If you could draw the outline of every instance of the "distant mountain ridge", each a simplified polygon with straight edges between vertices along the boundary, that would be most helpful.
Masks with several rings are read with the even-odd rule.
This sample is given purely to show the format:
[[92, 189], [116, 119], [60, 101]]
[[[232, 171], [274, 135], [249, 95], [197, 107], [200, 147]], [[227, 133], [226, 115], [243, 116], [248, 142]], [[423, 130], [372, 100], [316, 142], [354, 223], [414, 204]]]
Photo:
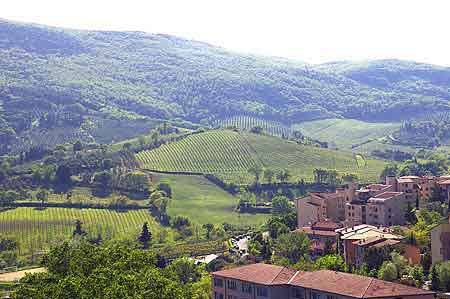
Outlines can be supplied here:
[[[136, 32], [88, 31], [55, 28], [0, 20], [0, 129], [11, 128], [18, 134], [29, 129], [47, 112], [78, 103], [91, 112], [119, 118], [125, 113], [141, 117], [186, 121], [209, 125], [220, 119], [239, 114], [251, 115], [288, 124], [314, 119], [337, 118], [352, 118], [373, 121], [399, 121], [438, 111], [450, 111], [450, 68], [396, 60], [385, 60], [362, 62], [338, 62], [319, 65], [311, 65], [285, 59], [240, 54], [204, 43], [167, 35]], [[31, 114], [30, 107], [41, 112]]]

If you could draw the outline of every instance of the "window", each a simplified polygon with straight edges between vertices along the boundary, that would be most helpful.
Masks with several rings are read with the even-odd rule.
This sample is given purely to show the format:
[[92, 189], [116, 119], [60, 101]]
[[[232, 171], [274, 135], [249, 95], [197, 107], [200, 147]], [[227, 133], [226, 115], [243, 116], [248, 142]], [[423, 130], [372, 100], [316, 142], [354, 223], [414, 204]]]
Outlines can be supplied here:
[[252, 285], [247, 283], [242, 283], [241, 288], [242, 288], [242, 292], [247, 293], [252, 293]]
[[312, 292], [311, 295], [311, 299], [320, 299], [320, 294], [315, 292]]
[[221, 287], [222, 289], [223, 285], [223, 280], [218, 278], [214, 278], [214, 286], [217, 287]]
[[227, 283], [227, 287], [230, 289], [235, 290], [237, 289], [237, 285], [236, 281], [232, 280], [228, 280]]
[[268, 289], [265, 287], [257, 287], [257, 296], [262, 297], [268, 297]]
[[222, 293], [218, 292], [214, 292], [214, 299], [224, 299], [224, 295]]
[[337, 296], [331, 295], [327, 295], [327, 299], [337, 299]]
[[293, 297], [296, 299], [305, 299], [305, 291], [303, 289], [295, 288], [293, 290]]

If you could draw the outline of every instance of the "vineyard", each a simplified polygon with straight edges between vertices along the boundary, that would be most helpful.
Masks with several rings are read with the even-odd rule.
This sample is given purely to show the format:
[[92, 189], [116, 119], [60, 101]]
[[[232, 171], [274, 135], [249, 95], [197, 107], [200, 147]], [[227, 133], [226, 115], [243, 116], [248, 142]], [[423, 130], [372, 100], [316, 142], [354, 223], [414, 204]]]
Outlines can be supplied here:
[[192, 135], [180, 141], [165, 145], [153, 150], [141, 152], [136, 155], [138, 161], [142, 162], [145, 168], [154, 170], [196, 173], [205, 173], [216, 174], [222, 176], [245, 174], [250, 167], [256, 164], [260, 163], [244, 137], [240, 134], [236, 132], [224, 130], [218, 130], [216, 131], [209, 131], [204, 133]]
[[300, 131], [305, 135], [312, 138], [327, 142], [334, 147], [351, 149], [350, 148], [354, 145], [363, 143], [369, 140], [374, 140], [388, 135], [395, 131], [400, 127], [400, 123], [371, 123], [358, 120], [348, 119], [326, 119], [304, 122], [295, 125], [292, 127]]
[[213, 174], [228, 182], [241, 183], [250, 183], [254, 179], [247, 171], [253, 165], [258, 164], [274, 170], [288, 169], [292, 175], [291, 180], [296, 181], [302, 178], [308, 181], [312, 181], [314, 168], [336, 169], [341, 172], [353, 172], [358, 174], [362, 181], [377, 181], [385, 162], [368, 159], [362, 165], [352, 153], [347, 152], [302, 145], [275, 137], [248, 133], [241, 133], [225, 130], [215, 130], [190, 136], [178, 142], [171, 143], [154, 150], [138, 153], [137, 158], [146, 169], [185, 173], [208, 173]]
[[224, 119], [219, 120], [214, 123], [214, 126], [218, 128], [224, 128], [235, 127], [239, 129], [248, 131], [255, 127], [261, 127], [265, 133], [276, 136], [281, 137], [283, 136], [288, 137], [292, 135], [292, 129], [286, 126], [279, 122], [267, 120], [250, 116], [241, 115], [235, 116]]
[[119, 212], [102, 209], [79, 209], [57, 208], [48, 208], [44, 210], [38, 210], [31, 208], [18, 208], [16, 209], [0, 212], [0, 234], [5, 237], [10, 236], [18, 241], [20, 247], [19, 254], [29, 254], [35, 251], [48, 248], [52, 244], [66, 239], [71, 236], [74, 229], [74, 224], [77, 219], [83, 221], [83, 229], [89, 233], [89, 235], [95, 237], [99, 232], [103, 239], [116, 238], [135, 238], [141, 229], [144, 222], [148, 222], [153, 235], [161, 230], [161, 228], [147, 211], [143, 210], [123, 212]]

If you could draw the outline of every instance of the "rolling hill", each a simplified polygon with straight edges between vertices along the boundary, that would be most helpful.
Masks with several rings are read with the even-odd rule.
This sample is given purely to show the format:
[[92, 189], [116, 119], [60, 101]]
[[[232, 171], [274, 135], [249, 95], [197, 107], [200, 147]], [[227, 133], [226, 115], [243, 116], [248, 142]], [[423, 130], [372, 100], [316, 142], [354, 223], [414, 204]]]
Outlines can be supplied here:
[[[18, 148], [28, 136], [34, 136], [44, 129], [51, 135], [54, 128], [62, 128], [76, 136], [86, 137], [86, 141], [110, 142], [132, 137], [122, 135], [125, 131], [141, 134], [152, 126], [151, 120], [173, 120], [185, 125], [195, 124], [212, 125], [218, 120], [242, 114], [279, 122], [289, 125], [309, 120], [333, 118], [350, 118], [374, 121], [397, 121], [436, 111], [449, 111], [450, 68], [395, 60], [385, 60], [365, 62], [338, 62], [320, 65], [312, 65], [287, 59], [240, 54], [204, 43], [168, 35], [135, 32], [88, 31], [65, 29], [0, 20], [0, 139], [3, 153], [10, 151], [9, 145]], [[120, 121], [127, 126], [122, 130], [115, 131], [111, 121]], [[36, 140], [37, 144], [50, 144]]]
[[301, 131], [305, 135], [322, 141], [326, 141], [331, 145], [341, 148], [349, 149], [363, 143], [381, 138], [391, 134], [400, 128], [401, 123], [374, 123], [351, 119], [326, 119], [304, 122], [293, 125], [293, 128]]
[[252, 182], [253, 178], [248, 172], [249, 168], [256, 164], [277, 171], [287, 169], [292, 174], [291, 181], [297, 181], [302, 178], [311, 182], [313, 178], [313, 169], [318, 168], [335, 169], [343, 173], [353, 172], [358, 174], [362, 181], [377, 181], [380, 173], [385, 164], [383, 161], [367, 159], [365, 163], [361, 163], [352, 153], [303, 145], [271, 136], [225, 130], [213, 130], [202, 133], [191, 135], [180, 141], [167, 144], [156, 149], [139, 153], [135, 156], [142, 164], [144, 168], [151, 170], [185, 173], [198, 173], [213, 174], [226, 181], [235, 183]]

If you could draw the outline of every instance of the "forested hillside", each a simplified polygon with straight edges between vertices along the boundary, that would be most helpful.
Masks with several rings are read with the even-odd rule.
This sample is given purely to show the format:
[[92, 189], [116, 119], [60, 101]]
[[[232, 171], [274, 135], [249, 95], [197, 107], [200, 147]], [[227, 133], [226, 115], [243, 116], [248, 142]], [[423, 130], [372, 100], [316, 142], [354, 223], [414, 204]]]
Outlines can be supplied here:
[[[6, 151], [19, 147], [34, 134], [54, 136], [52, 129], [63, 127], [76, 138], [86, 141], [111, 142], [114, 138], [103, 138], [106, 128], [111, 128], [110, 134], [124, 139], [123, 132], [141, 133], [152, 127], [152, 120], [167, 119], [188, 124], [212, 125], [221, 119], [244, 114], [289, 124], [315, 119], [336, 118], [353, 118], [374, 121], [398, 121], [439, 110], [449, 110], [450, 69], [409, 62], [387, 60], [364, 63], [343, 62], [321, 65], [312, 65], [290, 60], [238, 54], [207, 44], [167, 35], [132, 32], [80, 31], [17, 23], [0, 20], [0, 140]], [[121, 120], [119, 132], [113, 131], [117, 126], [108, 122]]]

